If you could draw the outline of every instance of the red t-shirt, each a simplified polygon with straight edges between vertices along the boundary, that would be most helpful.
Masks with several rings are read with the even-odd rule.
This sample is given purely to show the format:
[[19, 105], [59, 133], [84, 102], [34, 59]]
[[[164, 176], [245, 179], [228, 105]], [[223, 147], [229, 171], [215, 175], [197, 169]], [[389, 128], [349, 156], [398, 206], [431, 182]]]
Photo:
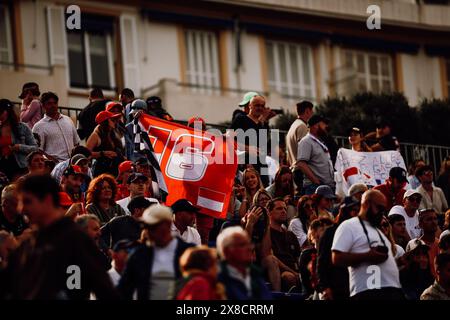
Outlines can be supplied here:
[[177, 295], [176, 300], [221, 300], [221, 297], [216, 290], [215, 284], [204, 276], [195, 276], [190, 280], [186, 284]]
[[396, 194], [392, 194], [392, 190], [386, 183], [374, 187], [373, 189], [379, 191], [385, 195], [387, 202], [387, 206], [386, 210], [388, 211], [395, 205], [403, 205], [403, 197], [406, 190], [402, 189]]

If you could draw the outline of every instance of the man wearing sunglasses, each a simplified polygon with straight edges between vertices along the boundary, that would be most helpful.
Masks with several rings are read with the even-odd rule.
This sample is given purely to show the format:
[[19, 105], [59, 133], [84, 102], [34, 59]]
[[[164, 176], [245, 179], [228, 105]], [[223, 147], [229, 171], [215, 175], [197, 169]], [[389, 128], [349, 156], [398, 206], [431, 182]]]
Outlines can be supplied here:
[[375, 190], [379, 190], [385, 196], [387, 201], [387, 205], [386, 209], [389, 211], [393, 206], [397, 205], [401, 205], [404, 197], [405, 191], [405, 187], [407, 183], [407, 174], [406, 170], [400, 167], [392, 167], [389, 172], [389, 176], [385, 183], [374, 187]]
[[405, 193], [403, 199], [403, 205], [399, 205], [392, 207], [389, 213], [389, 217], [395, 214], [398, 214], [404, 217], [406, 225], [406, 229], [411, 239], [418, 238], [422, 234], [422, 230], [419, 226], [419, 214], [418, 210], [422, 199], [422, 195], [418, 191], [409, 189]]

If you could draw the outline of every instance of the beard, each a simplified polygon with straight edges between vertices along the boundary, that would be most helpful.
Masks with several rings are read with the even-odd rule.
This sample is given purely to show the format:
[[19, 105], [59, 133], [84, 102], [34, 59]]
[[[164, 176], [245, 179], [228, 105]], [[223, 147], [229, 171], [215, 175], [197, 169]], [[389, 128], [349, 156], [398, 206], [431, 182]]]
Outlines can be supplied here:
[[371, 208], [369, 208], [366, 215], [367, 219], [372, 226], [375, 227], [379, 228], [381, 225], [381, 224], [383, 217], [383, 212], [374, 213]]
[[320, 138], [324, 138], [326, 137], [328, 133], [326, 132], [328, 131], [319, 127], [317, 133]]

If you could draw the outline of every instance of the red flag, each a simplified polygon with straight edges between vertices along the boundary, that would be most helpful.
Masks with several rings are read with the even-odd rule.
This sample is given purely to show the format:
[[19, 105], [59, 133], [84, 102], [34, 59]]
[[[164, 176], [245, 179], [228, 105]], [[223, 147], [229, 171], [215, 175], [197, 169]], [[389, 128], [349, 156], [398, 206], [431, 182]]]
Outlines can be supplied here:
[[226, 215], [234, 181], [237, 165], [236, 147], [232, 139], [226, 140], [224, 136], [196, 130], [173, 122], [169, 122], [152, 116], [142, 115], [139, 120], [143, 128], [147, 131], [167, 187], [168, 193], [166, 204], [171, 206], [177, 199], [185, 198], [201, 208], [201, 213], [224, 219]]

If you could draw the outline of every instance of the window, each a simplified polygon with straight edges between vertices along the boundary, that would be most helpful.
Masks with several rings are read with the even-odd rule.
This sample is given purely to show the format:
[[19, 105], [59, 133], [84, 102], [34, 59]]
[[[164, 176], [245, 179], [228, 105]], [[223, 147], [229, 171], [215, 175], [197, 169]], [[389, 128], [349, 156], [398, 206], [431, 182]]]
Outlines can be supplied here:
[[314, 99], [315, 95], [313, 67], [312, 54], [312, 50], [310, 46], [278, 41], [267, 41], [266, 45], [268, 72], [269, 86], [271, 91], [276, 91], [284, 95], [295, 97], [302, 97]]
[[186, 30], [184, 34], [186, 47], [186, 68], [185, 73], [187, 81], [190, 84], [198, 85], [200, 87], [220, 87], [220, 78], [218, 59], [217, 35], [213, 32], [194, 30]]
[[13, 63], [13, 56], [12, 47], [11, 32], [10, 17], [9, 10], [8, 6], [0, 4], [0, 69], [8, 69], [12, 67], [9, 64]]
[[86, 16], [82, 18], [82, 32], [75, 32], [69, 31], [67, 35], [70, 85], [76, 88], [86, 88], [95, 86], [105, 89], [114, 89], [115, 85], [115, 77], [113, 65], [114, 59], [112, 41], [112, 22], [104, 21], [102, 23], [102, 18], [98, 18]]
[[354, 51], [344, 51], [344, 63], [346, 67], [353, 68], [356, 73], [356, 87], [357, 91], [370, 91], [376, 93], [393, 91], [393, 83], [392, 60], [391, 56], [384, 54], [377, 54]]

